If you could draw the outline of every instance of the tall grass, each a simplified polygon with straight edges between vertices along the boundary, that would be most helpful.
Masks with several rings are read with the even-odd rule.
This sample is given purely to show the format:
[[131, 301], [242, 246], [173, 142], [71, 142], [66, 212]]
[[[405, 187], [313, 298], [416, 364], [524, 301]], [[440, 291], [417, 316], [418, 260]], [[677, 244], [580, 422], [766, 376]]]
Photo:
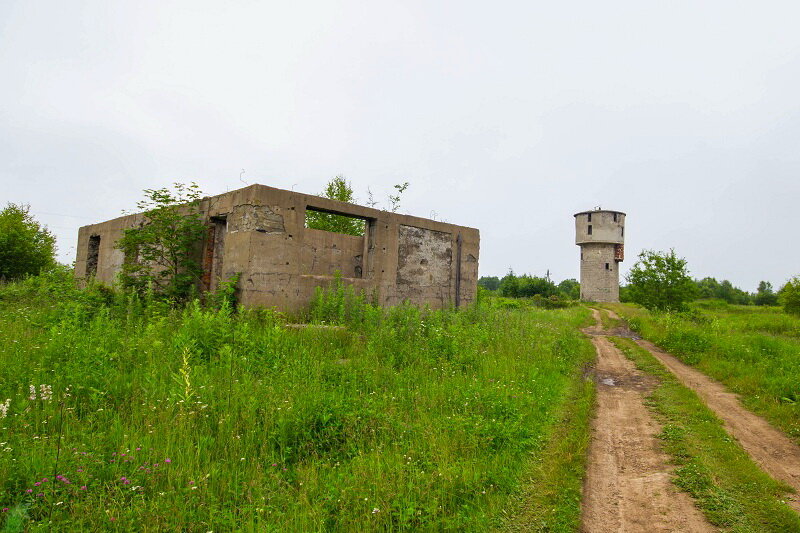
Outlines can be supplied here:
[[700, 302], [689, 313], [677, 314], [649, 313], [639, 308], [624, 305], [610, 306], [628, 319], [630, 326], [644, 337], [673, 353], [682, 360], [725, 384], [732, 391], [740, 394], [745, 405], [767, 418], [800, 444], [800, 318], [785, 314], [778, 308], [761, 308], [749, 306], [736, 306], [712, 302]]
[[[181, 310], [96, 287], [78, 291], [66, 279], [41, 277], [0, 288], [0, 401], [11, 399], [0, 423], [0, 508], [0, 524], [9, 529], [47, 527], [55, 530], [146, 529], [199, 531], [235, 529], [269, 531], [456, 529], [481, 531], [500, 523], [501, 512], [520, 489], [520, 478], [534, 460], [544, 458], [557, 420], [562, 417], [571, 388], [593, 351], [575, 328], [587, 320], [586, 310], [504, 310], [483, 306], [463, 312], [420, 310], [406, 305], [383, 311], [339, 288], [319, 295], [307, 327], [287, 328], [283, 316], [275, 312], [204, 308], [196, 302]], [[56, 470], [55, 461], [59, 440], [62, 447]], [[344, 327], [315, 327], [323, 322]]]

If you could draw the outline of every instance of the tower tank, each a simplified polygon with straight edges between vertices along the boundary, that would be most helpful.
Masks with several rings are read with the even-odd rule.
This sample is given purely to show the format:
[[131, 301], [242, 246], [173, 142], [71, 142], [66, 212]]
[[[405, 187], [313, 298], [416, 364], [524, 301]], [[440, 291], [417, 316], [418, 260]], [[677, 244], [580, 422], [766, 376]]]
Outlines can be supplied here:
[[582, 301], [619, 302], [619, 265], [624, 259], [625, 212], [599, 209], [575, 213], [576, 243], [581, 248], [580, 271], [580, 296]]

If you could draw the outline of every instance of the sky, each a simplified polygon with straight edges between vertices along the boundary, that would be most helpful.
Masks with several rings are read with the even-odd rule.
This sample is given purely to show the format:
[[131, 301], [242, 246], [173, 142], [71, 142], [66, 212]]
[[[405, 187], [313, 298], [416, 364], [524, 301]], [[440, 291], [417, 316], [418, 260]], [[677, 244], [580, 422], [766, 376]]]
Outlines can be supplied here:
[[146, 1], [129, 2], [2, 0], [0, 14], [0, 208], [8, 202], [29, 204], [32, 213], [57, 236], [60, 261], [73, 262], [78, 227], [132, 212], [144, 189], [194, 181], [210, 196], [256, 183], [315, 194], [335, 175], [345, 175], [363, 204], [370, 189], [383, 202], [395, 183], [410, 182], [399, 211], [477, 228], [481, 231], [480, 275], [503, 275], [508, 269], [561, 280], [579, 276], [579, 249], [574, 243], [574, 213], [599, 206], [627, 213], [625, 273], [642, 249], [669, 250], [687, 259], [692, 276], [726, 279], [751, 292], [762, 279], [778, 286], [800, 271], [800, 249], [795, 221], [800, 191], [800, 8], [797, 1], [654, 1], [386, 2]]

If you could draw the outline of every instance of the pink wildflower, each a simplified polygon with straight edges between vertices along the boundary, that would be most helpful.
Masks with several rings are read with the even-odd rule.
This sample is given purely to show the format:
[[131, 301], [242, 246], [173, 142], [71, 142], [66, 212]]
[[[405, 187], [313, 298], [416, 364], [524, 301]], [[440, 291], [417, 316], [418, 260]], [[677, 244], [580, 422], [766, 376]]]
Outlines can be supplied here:
[[171, 459], [169, 458], [167, 458], [163, 461], [166, 463], [171, 463]]

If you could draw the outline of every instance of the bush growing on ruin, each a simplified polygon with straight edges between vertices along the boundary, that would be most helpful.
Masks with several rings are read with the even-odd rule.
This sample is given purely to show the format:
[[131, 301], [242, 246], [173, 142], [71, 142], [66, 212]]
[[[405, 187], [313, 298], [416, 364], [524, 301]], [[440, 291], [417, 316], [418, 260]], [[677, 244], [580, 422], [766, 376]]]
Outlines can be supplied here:
[[40, 225], [29, 212], [29, 206], [10, 203], [0, 212], [0, 279], [11, 280], [18, 279], [28, 275], [35, 275], [55, 265], [55, 238], [46, 227]]
[[781, 289], [778, 294], [779, 301], [786, 312], [791, 314], [800, 315], [800, 276], [796, 276], [785, 284]]
[[[363, 236], [365, 232], [365, 222], [360, 219], [340, 215], [309, 210], [306, 214], [306, 227], [310, 228], [356, 236]], [[349, 203], [357, 203], [352, 187], [343, 175], [338, 175], [330, 180], [320, 195], [326, 198]], [[387, 195], [388, 210], [395, 212], [399, 209], [402, 196], [409, 186], [409, 182], [393, 185], [396, 193]], [[379, 202], [375, 200], [372, 191], [368, 189], [368, 199], [365, 204], [372, 208], [380, 208]]]
[[200, 209], [201, 193], [196, 183], [189, 184], [175, 183], [171, 190], [167, 188], [145, 190], [145, 199], [137, 203], [137, 207], [144, 211], [142, 223], [126, 230], [116, 246], [124, 252], [125, 258], [120, 275], [122, 287], [141, 292], [151, 290], [156, 294], [176, 302], [185, 301], [191, 294], [201, 274], [201, 269], [199, 248], [204, 236], [205, 227]]
[[681, 311], [686, 309], [688, 303], [695, 298], [696, 287], [688, 272], [687, 263], [685, 259], [677, 257], [673, 249], [668, 252], [659, 252], [644, 250], [639, 255], [639, 259], [627, 275], [628, 287], [628, 294], [632, 301], [652, 310]]

